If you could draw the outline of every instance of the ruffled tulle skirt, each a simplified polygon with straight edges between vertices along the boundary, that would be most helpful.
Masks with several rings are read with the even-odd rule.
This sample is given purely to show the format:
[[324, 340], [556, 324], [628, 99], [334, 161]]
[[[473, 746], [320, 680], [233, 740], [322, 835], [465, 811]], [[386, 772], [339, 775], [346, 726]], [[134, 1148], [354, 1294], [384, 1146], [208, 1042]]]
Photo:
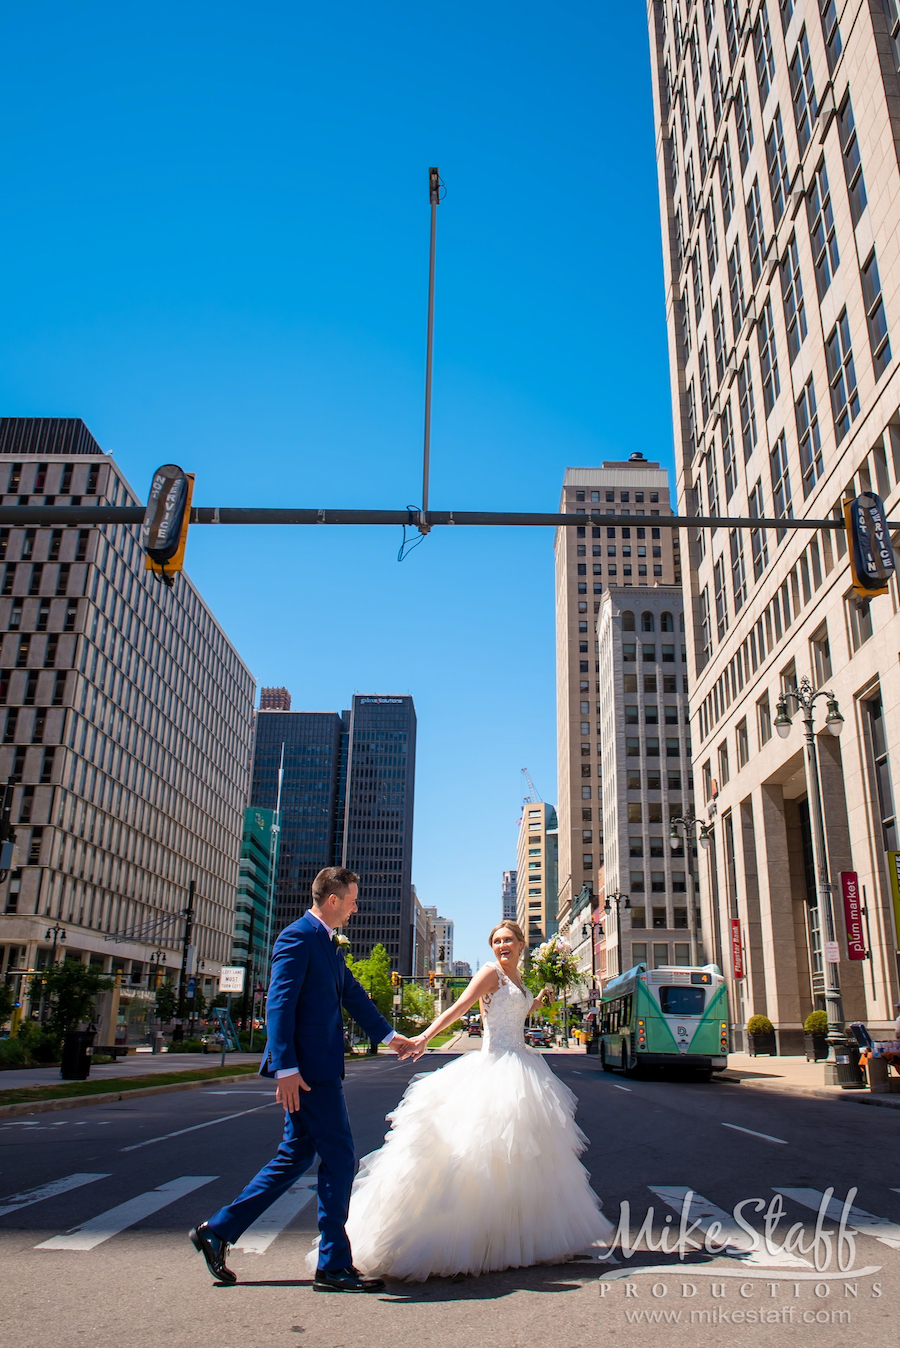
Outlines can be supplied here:
[[[363, 1158], [353, 1187], [347, 1228], [355, 1265], [361, 1272], [417, 1281], [460, 1273], [472, 1274], [561, 1261], [593, 1245], [605, 1245], [613, 1233], [579, 1159], [588, 1141], [574, 1121], [577, 1097], [557, 1078], [541, 1055], [525, 1048], [508, 1052], [472, 1051], [433, 1072], [414, 1077], [390, 1120], [391, 1128], [381, 1149]], [[308, 1262], [315, 1268], [315, 1249]]]

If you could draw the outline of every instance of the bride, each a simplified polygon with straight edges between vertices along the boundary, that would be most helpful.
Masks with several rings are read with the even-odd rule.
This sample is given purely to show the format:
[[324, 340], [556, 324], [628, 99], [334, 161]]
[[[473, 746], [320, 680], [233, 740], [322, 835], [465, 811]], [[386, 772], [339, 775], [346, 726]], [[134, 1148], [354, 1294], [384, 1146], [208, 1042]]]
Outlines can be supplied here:
[[485, 1033], [481, 1052], [468, 1052], [438, 1070], [414, 1077], [390, 1119], [391, 1128], [381, 1149], [363, 1158], [353, 1188], [347, 1225], [355, 1265], [366, 1275], [380, 1274], [413, 1281], [563, 1261], [593, 1245], [606, 1245], [613, 1233], [579, 1158], [588, 1141], [574, 1121], [577, 1098], [555, 1075], [543, 1057], [524, 1043], [524, 1022], [535, 1001], [521, 981], [518, 965], [525, 947], [523, 932], [514, 921], [495, 926], [488, 939], [495, 959], [478, 971], [463, 995], [416, 1040], [416, 1059], [424, 1054], [428, 1042], [481, 1000]]

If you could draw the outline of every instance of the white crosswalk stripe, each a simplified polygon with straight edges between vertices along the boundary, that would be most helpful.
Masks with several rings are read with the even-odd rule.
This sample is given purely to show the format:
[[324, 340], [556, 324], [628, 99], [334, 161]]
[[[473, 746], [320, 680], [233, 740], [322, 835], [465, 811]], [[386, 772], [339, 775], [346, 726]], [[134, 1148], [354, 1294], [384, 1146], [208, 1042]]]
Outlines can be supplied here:
[[[848, 1211], [847, 1225], [853, 1227], [861, 1234], [871, 1236], [893, 1249], [900, 1250], [900, 1225], [888, 1219], [874, 1215], [852, 1204]], [[794, 1188], [775, 1186], [777, 1192], [818, 1213], [825, 1197], [823, 1192], [810, 1188]], [[825, 1216], [834, 1221], [840, 1221], [844, 1206], [843, 1201], [831, 1196], [824, 1209]]]
[[55, 1236], [37, 1245], [36, 1249], [53, 1250], [88, 1251], [181, 1197], [214, 1180], [217, 1176], [182, 1176], [115, 1207], [64, 1234]]
[[234, 1251], [252, 1254], [264, 1254], [275, 1239], [308, 1204], [315, 1197], [316, 1173], [308, 1173], [302, 1177], [280, 1198], [273, 1203], [260, 1218], [247, 1229], [233, 1246]]
[[72, 1174], [62, 1178], [10, 1196], [0, 1203], [0, 1216], [17, 1211], [33, 1204], [101, 1179], [109, 1177], [107, 1173], [97, 1173], [83, 1172]]
[[761, 1238], [759, 1248], [751, 1250], [751, 1237], [736, 1222], [732, 1213], [726, 1211], [686, 1186], [648, 1186], [652, 1192], [662, 1199], [666, 1204], [680, 1214], [686, 1198], [690, 1193], [689, 1223], [697, 1222], [700, 1230], [707, 1232], [713, 1223], [718, 1223], [721, 1229], [714, 1235], [715, 1249], [721, 1249], [723, 1242], [728, 1241], [730, 1256], [740, 1258], [742, 1265], [770, 1268], [812, 1268], [811, 1264], [800, 1256], [776, 1251], [770, 1254]]

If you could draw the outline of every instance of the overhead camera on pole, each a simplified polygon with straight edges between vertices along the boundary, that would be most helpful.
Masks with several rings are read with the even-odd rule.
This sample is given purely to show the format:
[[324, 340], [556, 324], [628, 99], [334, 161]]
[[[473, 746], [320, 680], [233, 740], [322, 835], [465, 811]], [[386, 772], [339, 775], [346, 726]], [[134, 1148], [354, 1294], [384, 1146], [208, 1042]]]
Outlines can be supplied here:
[[146, 555], [146, 568], [158, 576], [170, 588], [174, 583], [174, 574], [182, 570], [189, 522], [194, 479], [194, 474], [186, 474], [178, 465], [166, 464], [155, 471], [139, 536], [141, 547]]

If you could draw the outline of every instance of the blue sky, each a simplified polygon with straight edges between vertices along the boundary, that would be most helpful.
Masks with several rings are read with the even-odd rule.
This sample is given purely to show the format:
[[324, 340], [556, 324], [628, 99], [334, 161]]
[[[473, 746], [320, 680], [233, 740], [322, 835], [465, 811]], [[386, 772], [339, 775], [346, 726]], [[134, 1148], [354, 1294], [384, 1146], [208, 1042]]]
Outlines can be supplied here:
[[[195, 503], [399, 508], [420, 501], [429, 164], [438, 164], [448, 189], [439, 213], [431, 505], [438, 509], [556, 510], [563, 469], [639, 451], [671, 463], [671, 426], [646, 25], [643, 6], [602, 3], [286, 3], [67, 3], [30, 0], [0, 18], [3, 49], [0, 388], [3, 415], [81, 416], [143, 496], [155, 465], [174, 460], [197, 475]], [[413, 693], [420, 718], [414, 876], [421, 898], [457, 921], [457, 957], [480, 960], [498, 912], [501, 872], [514, 864], [523, 765], [545, 798], [555, 800], [555, 679], [552, 532], [439, 529], [398, 566], [399, 529], [231, 530], [196, 527], [188, 543], [188, 570], [260, 682], [289, 686], [297, 709], [342, 709], [354, 691]]]

